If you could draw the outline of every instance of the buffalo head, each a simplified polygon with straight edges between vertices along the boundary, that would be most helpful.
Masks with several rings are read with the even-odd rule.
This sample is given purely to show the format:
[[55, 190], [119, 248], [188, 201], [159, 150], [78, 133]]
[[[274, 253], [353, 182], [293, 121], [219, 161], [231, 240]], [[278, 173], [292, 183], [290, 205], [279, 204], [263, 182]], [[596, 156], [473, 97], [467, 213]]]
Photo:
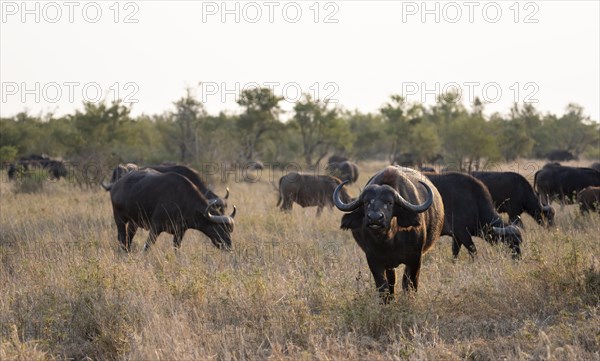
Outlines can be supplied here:
[[205, 232], [217, 248], [226, 250], [230, 250], [232, 245], [230, 233], [233, 232], [234, 224], [234, 219], [236, 212], [236, 207], [234, 206], [230, 216], [224, 215], [215, 215], [211, 214], [211, 209], [219, 207], [221, 200], [219, 199], [214, 199], [209, 202], [207, 207], [204, 212], [204, 216], [210, 223], [209, 227], [206, 228]]
[[550, 227], [554, 225], [554, 223], [555, 211], [553, 207], [548, 205], [542, 205], [541, 214], [541, 216], [539, 220], [538, 218], [538, 223], [542, 225], [546, 224], [545, 225]]
[[521, 255], [522, 234], [518, 226], [511, 225], [500, 227], [492, 226], [492, 242], [496, 242], [498, 239], [502, 242], [506, 244], [512, 250], [514, 259], [519, 259]]
[[344, 203], [340, 198], [340, 192], [343, 187], [348, 181], [345, 181], [337, 186], [333, 195], [333, 200], [336, 207], [340, 210], [346, 212], [350, 212], [362, 207], [364, 208], [363, 226], [367, 227], [374, 230], [385, 231], [390, 230], [392, 218], [407, 210], [416, 213], [420, 213], [424, 212], [430, 207], [433, 202], [433, 193], [430, 187], [424, 182], [420, 182], [426, 189], [428, 194], [427, 199], [424, 203], [417, 205], [411, 203], [402, 197], [395, 189], [388, 185], [371, 184], [366, 187], [357, 199], [349, 203]]

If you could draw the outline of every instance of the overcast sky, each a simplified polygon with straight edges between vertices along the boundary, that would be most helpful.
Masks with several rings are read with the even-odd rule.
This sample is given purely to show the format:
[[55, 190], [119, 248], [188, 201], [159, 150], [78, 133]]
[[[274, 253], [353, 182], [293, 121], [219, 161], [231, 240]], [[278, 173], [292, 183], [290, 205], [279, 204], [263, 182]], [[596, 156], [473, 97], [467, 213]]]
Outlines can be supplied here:
[[34, 114], [50, 111], [60, 115], [80, 109], [82, 100], [117, 97], [133, 101], [133, 114], [154, 114], [173, 110], [173, 102], [184, 95], [186, 87], [191, 87], [210, 113], [222, 111], [239, 112], [235, 98], [240, 89], [258, 84], [273, 87], [275, 94], [286, 97], [284, 108], [290, 110], [300, 91], [337, 102], [346, 108], [369, 112], [377, 111], [393, 94], [403, 94], [408, 100], [433, 104], [436, 94], [460, 85], [464, 104], [468, 105], [475, 95], [489, 102], [486, 113], [507, 112], [513, 102], [534, 101], [540, 111], [562, 114], [568, 102], [580, 103], [594, 120], [600, 119], [600, 12], [599, 1], [570, 1], [426, 2], [395, 1], [269, 2], [134, 1], [130, 2], [28, 2], [25, 9], [21, 2], [2, 1], [0, 71], [2, 86], [1, 116], [10, 116], [26, 109]]

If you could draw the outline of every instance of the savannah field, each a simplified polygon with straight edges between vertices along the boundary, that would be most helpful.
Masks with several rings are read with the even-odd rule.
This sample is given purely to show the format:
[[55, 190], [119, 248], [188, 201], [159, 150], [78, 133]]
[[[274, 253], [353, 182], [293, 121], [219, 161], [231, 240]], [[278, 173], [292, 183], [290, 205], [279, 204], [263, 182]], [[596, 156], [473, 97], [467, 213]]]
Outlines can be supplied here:
[[[149, 253], [141, 250], [148, 232], [138, 230], [131, 255], [119, 250], [109, 196], [100, 186], [85, 190], [66, 181], [44, 182], [41, 192], [23, 193], [2, 174], [0, 195], [0, 360], [281, 360], [600, 360], [600, 214], [581, 215], [575, 205], [556, 206], [556, 227], [544, 230], [526, 214], [522, 260], [513, 261], [507, 249], [475, 239], [479, 254], [473, 261], [463, 249], [458, 260], [452, 260], [450, 238], [443, 236], [424, 258], [418, 293], [400, 294], [388, 305], [381, 305], [364, 255], [348, 232], [338, 229], [342, 212], [324, 210], [322, 218], [315, 218], [316, 208], [295, 207], [289, 215], [276, 209], [277, 194], [267, 179], [255, 183], [231, 182], [229, 205], [238, 205], [232, 252], [219, 251], [200, 231], [188, 230], [178, 253], [172, 249], [171, 235], [163, 234]], [[382, 163], [360, 163], [361, 178], [348, 189], [353, 197]], [[518, 167], [530, 181], [540, 162]], [[216, 184], [215, 191], [223, 195], [225, 185]], [[515, 170], [510, 164], [499, 168]]]

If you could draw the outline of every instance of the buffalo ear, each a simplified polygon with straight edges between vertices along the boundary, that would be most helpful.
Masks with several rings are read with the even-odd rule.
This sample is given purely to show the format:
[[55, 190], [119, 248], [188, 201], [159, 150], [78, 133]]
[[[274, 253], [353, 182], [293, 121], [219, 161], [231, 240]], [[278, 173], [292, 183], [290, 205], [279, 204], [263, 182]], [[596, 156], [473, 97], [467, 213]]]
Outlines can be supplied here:
[[394, 215], [396, 218], [396, 222], [399, 227], [404, 228], [416, 227], [420, 226], [420, 218], [419, 214], [409, 210], [403, 208], [396, 205], [394, 211]]
[[345, 230], [352, 229], [357, 229], [361, 227], [363, 222], [364, 214], [362, 207], [351, 212], [346, 214], [342, 217], [341, 224], [341, 229]]

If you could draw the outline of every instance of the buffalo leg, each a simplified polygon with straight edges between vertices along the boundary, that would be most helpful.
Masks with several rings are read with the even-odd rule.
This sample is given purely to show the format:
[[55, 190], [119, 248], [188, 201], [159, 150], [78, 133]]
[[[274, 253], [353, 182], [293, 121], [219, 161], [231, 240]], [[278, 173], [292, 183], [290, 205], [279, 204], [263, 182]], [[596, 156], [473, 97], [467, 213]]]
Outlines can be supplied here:
[[396, 276], [395, 269], [387, 269], [386, 272], [386, 277], [388, 284], [390, 295], [393, 295], [396, 281]]
[[129, 252], [129, 248], [127, 244], [127, 224], [124, 220], [115, 218], [115, 222], [117, 227], [118, 235], [118, 240], [123, 250]]
[[460, 249], [462, 245], [456, 236], [453, 233], [452, 238], [452, 253], [454, 258], [457, 258], [460, 251]]
[[550, 202], [551, 200], [548, 194], [544, 193], [539, 193], [539, 198], [541, 203], [544, 204], [550, 205]]
[[383, 298], [383, 302], [386, 303], [389, 301], [389, 284], [387, 280], [385, 275], [386, 271], [385, 268], [371, 257], [367, 256], [367, 262], [369, 266], [371, 272], [374, 278], [377, 291], [379, 292], [381, 297]]
[[317, 210], [316, 216], [319, 217], [321, 216], [323, 210], [323, 206], [322, 205], [318, 205]]
[[461, 244], [465, 246], [471, 256], [475, 256], [477, 252], [476, 247], [469, 232], [465, 229], [460, 231], [453, 234], [453, 255], [456, 259], [458, 256]]
[[418, 281], [421, 264], [420, 258], [415, 262], [407, 263], [404, 272], [402, 282], [402, 287], [404, 291], [412, 290], [416, 291], [418, 287]]
[[133, 222], [129, 222], [127, 225], [127, 236], [126, 240], [127, 244], [126, 246], [129, 251], [131, 248], [132, 241], [136, 233], [137, 229], [137, 224], [136, 226]]
[[180, 232], [176, 232], [173, 237], [173, 244], [176, 250], [180, 248], [183, 236], [184, 235]]
[[284, 196], [283, 202], [281, 208], [282, 211], [290, 211], [292, 208], [293, 202], [290, 196], [286, 197]]

